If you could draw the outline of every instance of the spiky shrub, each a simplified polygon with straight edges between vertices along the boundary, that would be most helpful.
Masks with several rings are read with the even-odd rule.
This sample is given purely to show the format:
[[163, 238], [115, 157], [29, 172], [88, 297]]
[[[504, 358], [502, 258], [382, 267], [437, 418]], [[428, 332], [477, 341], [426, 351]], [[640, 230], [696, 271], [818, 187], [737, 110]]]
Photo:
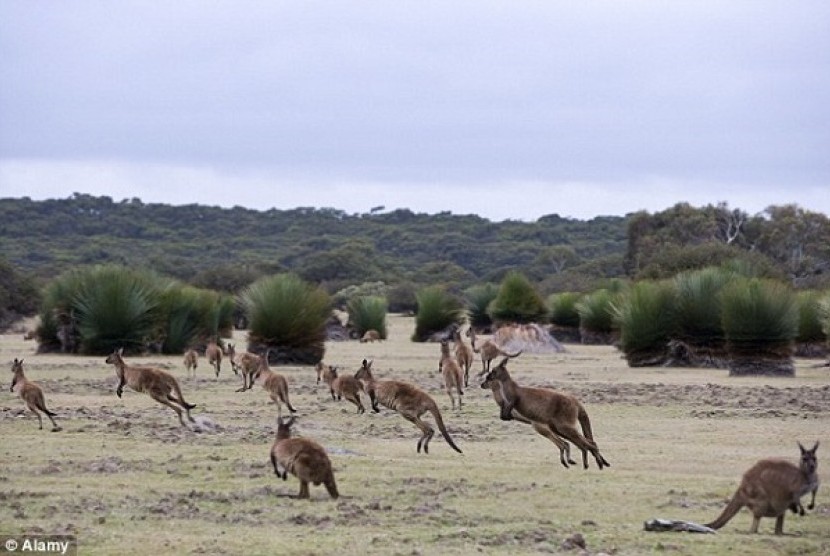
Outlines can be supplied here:
[[106, 354], [123, 347], [126, 352], [141, 352], [152, 339], [157, 316], [159, 278], [156, 274], [115, 266], [100, 266], [83, 272], [72, 302], [77, 319], [77, 325], [80, 336], [80, 352], [87, 354]]
[[616, 334], [612, 309], [612, 304], [620, 294], [612, 292], [607, 289], [601, 289], [583, 296], [576, 304], [576, 308], [580, 318], [580, 336], [583, 344], [608, 344], [614, 341]]
[[271, 360], [277, 362], [315, 364], [323, 359], [326, 334], [326, 323], [331, 311], [330, 297], [324, 290], [311, 286], [294, 274], [280, 274], [260, 279], [246, 288], [240, 295], [249, 323], [248, 350], [257, 354], [271, 348]]
[[160, 316], [158, 320], [160, 328], [159, 336], [162, 342], [161, 349], [162, 353], [183, 353], [188, 347], [205, 344], [210, 340], [229, 335], [231, 331], [234, 307], [233, 299], [213, 291], [196, 288], [172, 281], [160, 294], [159, 309]]
[[796, 354], [805, 357], [819, 357], [827, 354], [827, 341], [828, 337], [822, 326], [822, 320], [820, 304], [823, 293], [813, 290], [797, 292], [796, 296], [799, 318], [798, 334], [796, 340]]
[[576, 305], [582, 295], [581, 293], [571, 292], [564, 292], [550, 295], [547, 300], [547, 306], [549, 311], [548, 316], [554, 336], [560, 341], [573, 342], [580, 342], [579, 324], [580, 320]]
[[[72, 327], [70, 337], [66, 337], [65, 333], [71, 330], [67, 323], [75, 317], [73, 302], [76, 293], [80, 288], [84, 273], [80, 270], [72, 270], [59, 275], [46, 286], [39, 311], [39, 324], [37, 330], [39, 345], [38, 352], [65, 351], [76, 352], [80, 344], [77, 328]], [[64, 326], [63, 336], [59, 338], [59, 329]]]
[[478, 330], [488, 330], [492, 325], [492, 321], [488, 312], [488, 308], [498, 294], [499, 288], [497, 285], [490, 283], [473, 286], [464, 291], [470, 323], [470, 325]]
[[387, 313], [387, 303], [385, 298], [377, 296], [359, 296], [351, 299], [347, 305], [347, 309], [349, 316], [349, 321], [360, 337], [367, 331], [372, 329], [377, 331], [382, 339], [387, 339], [386, 317]]
[[619, 345], [630, 367], [654, 366], [662, 365], [670, 359], [669, 343], [676, 330], [676, 306], [675, 291], [672, 283], [667, 281], [654, 282], [650, 281], [643, 281], [633, 285], [612, 304], [612, 312], [615, 324], [619, 331]]
[[737, 276], [733, 271], [723, 268], [712, 267], [699, 270], [681, 273], [673, 279], [677, 297], [677, 359], [686, 359], [688, 364], [694, 366], [725, 367], [727, 359], [725, 344], [726, 340], [722, 322], [721, 290]]
[[548, 310], [543, 299], [530, 282], [523, 274], [511, 270], [502, 281], [497, 296], [487, 309], [492, 320], [497, 323], [503, 322], [514, 323], [532, 323], [545, 322]]
[[792, 359], [793, 344], [798, 332], [798, 309], [795, 295], [791, 288], [781, 283], [755, 278], [742, 278], [732, 282], [723, 289], [722, 297], [723, 307], [723, 325], [727, 341], [730, 375], [771, 375], [794, 376], [795, 371]]
[[460, 299], [438, 286], [432, 286], [420, 290], [416, 295], [417, 302], [416, 325], [412, 340], [418, 342], [428, 341], [434, 334], [446, 331], [450, 326], [461, 326], [466, 318], [466, 312]]

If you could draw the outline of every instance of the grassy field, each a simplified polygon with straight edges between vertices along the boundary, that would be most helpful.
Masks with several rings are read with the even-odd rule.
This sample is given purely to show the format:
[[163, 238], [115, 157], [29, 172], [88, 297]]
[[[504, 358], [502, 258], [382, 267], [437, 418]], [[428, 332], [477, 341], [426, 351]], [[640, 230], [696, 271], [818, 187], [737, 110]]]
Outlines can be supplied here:
[[830, 506], [821, 488], [817, 508], [804, 517], [787, 514], [784, 537], [772, 535], [774, 520], [762, 519], [760, 535], [747, 534], [751, 519], [745, 509], [716, 535], [645, 532], [643, 521], [658, 517], [706, 522], [718, 515], [748, 467], [762, 457], [798, 458], [797, 440], [810, 446], [818, 439], [821, 480], [830, 484], [830, 467], [820, 462], [830, 450], [830, 371], [809, 360], [797, 360], [797, 378], [728, 378], [726, 370], [630, 369], [612, 347], [570, 345], [564, 354], [525, 354], [510, 363], [511, 372], [520, 384], [553, 386], [576, 394], [588, 408], [597, 442], [612, 468], [562, 468], [555, 447], [524, 424], [500, 421], [491, 395], [471, 380], [462, 411], [452, 410], [437, 373], [439, 345], [410, 343], [413, 318], [389, 317], [390, 340], [380, 343], [328, 343], [325, 361], [354, 372], [363, 358], [374, 358], [375, 375], [417, 382], [433, 395], [462, 454], [454, 453], [438, 434], [432, 441], [430, 455], [416, 454], [417, 428], [389, 410], [359, 416], [349, 402], [333, 402], [310, 367], [279, 367], [289, 380], [293, 405], [298, 408], [297, 434], [317, 439], [330, 453], [342, 498], [333, 502], [322, 487], [311, 487], [311, 501], [296, 500], [297, 479], [277, 480], [268, 460], [277, 411], [259, 386], [245, 393], [233, 392], [242, 384], [226, 363], [218, 380], [202, 359], [195, 379], [186, 379], [181, 357], [128, 358], [128, 362], [158, 365], [180, 377], [186, 399], [199, 405], [193, 415], [217, 425], [201, 432], [181, 428], [173, 412], [130, 390], [117, 399], [115, 371], [100, 358], [34, 354], [35, 344], [17, 335], [0, 336], [0, 358], [9, 369], [13, 358], [24, 357], [28, 378], [40, 383], [63, 428], [61, 432], [38, 431], [36, 420], [8, 389], [12, 374], [7, 372], [0, 404], [0, 534], [43, 533], [77, 535], [80, 554], [528, 554], [566, 552], [563, 543], [577, 532], [584, 537], [588, 554], [830, 554]]

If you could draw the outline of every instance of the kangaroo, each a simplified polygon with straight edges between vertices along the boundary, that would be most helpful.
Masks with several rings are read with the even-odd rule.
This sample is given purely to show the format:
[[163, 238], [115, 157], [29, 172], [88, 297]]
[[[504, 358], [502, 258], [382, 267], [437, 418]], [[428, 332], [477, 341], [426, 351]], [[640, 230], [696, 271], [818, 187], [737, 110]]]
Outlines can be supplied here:
[[455, 354], [457, 362], [464, 373], [464, 386], [469, 388], [469, 372], [474, 359], [472, 348], [465, 343], [462, 339], [460, 330], [456, 328], [453, 332], [453, 340], [455, 344]]
[[40, 386], [36, 383], [27, 379], [24, 374], [23, 365], [23, 359], [19, 360], [16, 357], [13, 362], [11, 370], [13, 375], [10, 391], [16, 393], [24, 402], [29, 410], [37, 416], [39, 423], [39, 429], [43, 430], [41, 412], [45, 413], [53, 425], [52, 432], [57, 432], [63, 430], [57, 424], [54, 418], [57, 414], [52, 412], [46, 408], [44, 395]]
[[480, 354], [482, 365], [482, 370], [477, 376], [482, 376], [490, 371], [491, 362], [501, 355], [507, 358], [514, 358], [520, 356], [522, 351], [511, 354], [503, 351], [496, 343], [489, 339], [484, 342], [479, 349], [475, 347], [476, 335], [474, 330], [471, 326], [467, 331], [467, 335], [471, 341], [471, 347], [474, 353]]
[[[594, 440], [589, 417], [581, 403], [573, 396], [545, 388], [520, 387], [510, 376], [506, 367], [509, 358], [505, 357], [497, 366], [487, 374], [486, 381], [498, 381], [503, 400], [500, 413], [501, 420], [513, 420], [513, 409], [528, 420], [546, 425], [556, 434], [577, 446], [583, 453], [583, 467], [588, 468], [586, 450], [592, 453], [600, 470], [611, 465], [600, 453]], [[582, 428], [583, 435], [575, 428], [578, 420]]]
[[[121, 398], [125, 384], [138, 393], [146, 393], [157, 402], [174, 410], [177, 414], [182, 426], [186, 426], [182, 417], [183, 408], [190, 422], [195, 422], [189, 411], [197, 406], [187, 403], [184, 399], [178, 381], [170, 374], [160, 369], [149, 367], [128, 366], [123, 359], [123, 347], [106, 357], [106, 363], [114, 365], [119, 382], [116, 391], [117, 396]], [[171, 393], [175, 393], [175, 398]]]
[[778, 459], [762, 459], [745, 472], [738, 488], [731, 500], [721, 514], [707, 526], [714, 529], [720, 529], [734, 517], [742, 507], [747, 506], [753, 514], [753, 520], [749, 532], [757, 533], [761, 517], [775, 517], [775, 535], [782, 535], [784, 519], [787, 509], [795, 510], [800, 507], [800, 498], [808, 492], [818, 490], [817, 462], [816, 451], [819, 445], [817, 441], [814, 447], [808, 451], [798, 442], [801, 455], [798, 467], [789, 461]]
[[382, 403], [386, 407], [395, 411], [414, 424], [422, 431], [422, 435], [417, 444], [417, 452], [420, 453], [422, 446], [425, 454], [428, 453], [429, 442], [434, 435], [434, 429], [420, 418], [426, 411], [431, 413], [441, 433], [449, 445], [458, 453], [462, 453], [461, 449], [457, 447], [447, 431], [436, 403], [428, 394], [416, 386], [406, 382], [391, 380], [375, 380], [371, 372], [372, 361], [364, 359], [361, 368], [355, 373], [355, 378], [364, 380], [369, 394], [373, 411], [379, 412], [378, 404]]
[[291, 437], [290, 427], [294, 422], [293, 416], [286, 420], [278, 417], [276, 439], [272, 447], [270, 457], [276, 475], [286, 481], [289, 472], [300, 480], [300, 488], [298, 499], [309, 499], [309, 483], [316, 485], [323, 484], [332, 498], [336, 500], [339, 496], [333, 473], [331, 462], [324, 448], [314, 441], [307, 438]]
[[260, 364], [260, 356], [247, 352], [236, 354], [234, 345], [229, 343], [228, 350], [228, 356], [231, 362], [232, 369], [236, 375], [241, 375], [243, 380], [243, 384], [241, 388], [237, 389], [236, 392], [242, 392], [249, 390], [253, 387], [253, 375]]
[[331, 395], [333, 400], [340, 400], [344, 397], [358, 407], [358, 413], [361, 414], [365, 412], [365, 408], [361, 400], [360, 393], [365, 391], [362, 382], [354, 377], [347, 375], [339, 376], [336, 367], [324, 364], [321, 362], [316, 365], [317, 377], [317, 384], [321, 383], [321, 379], [329, 386]]
[[198, 355], [197, 351], [193, 349], [189, 349], [184, 356], [184, 365], [186, 369], [187, 375], [189, 377], [192, 371], [193, 376], [195, 379], [195, 373], [198, 363]]
[[463, 392], [462, 387], [463, 376], [461, 368], [456, 360], [450, 353], [449, 342], [446, 340], [441, 340], [441, 358], [439, 362], [439, 371], [443, 375], [446, 391], [451, 400], [452, 409], [455, 409], [456, 404], [453, 394], [453, 388], [458, 392], [458, 407], [461, 408]]
[[[570, 445], [546, 425], [542, 423], [533, 422], [525, 418], [513, 408], [512, 414], [513, 420], [531, 425], [537, 433], [548, 439], [556, 445], [560, 451], [560, 461], [566, 468], [577, 463], [570, 458]], [[481, 385], [482, 389], [490, 389], [497, 404], [501, 407], [504, 399], [501, 392], [501, 383], [495, 380], [486, 379]], [[583, 464], [587, 468], [587, 452], [583, 451]]]
[[296, 413], [295, 408], [290, 404], [288, 392], [288, 384], [286, 379], [282, 374], [272, 371], [269, 366], [268, 361], [270, 350], [269, 350], [259, 358], [259, 365], [252, 375], [252, 381], [260, 385], [268, 392], [270, 397], [277, 407], [278, 413], [281, 417], [281, 402], [285, 404], [291, 413]]
[[214, 367], [216, 376], [218, 377], [221, 369], [221, 365], [223, 354], [222, 350], [218, 343], [210, 340], [205, 350], [205, 355], [210, 365]]
[[378, 341], [382, 340], [379, 331], [372, 329], [366, 331], [359, 341], [362, 343]]

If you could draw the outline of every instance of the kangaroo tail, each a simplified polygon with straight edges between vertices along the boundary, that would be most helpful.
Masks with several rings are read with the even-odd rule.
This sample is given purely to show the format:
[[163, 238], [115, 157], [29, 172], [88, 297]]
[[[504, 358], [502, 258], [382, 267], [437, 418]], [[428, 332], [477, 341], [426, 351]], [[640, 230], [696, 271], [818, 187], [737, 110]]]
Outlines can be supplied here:
[[174, 380], [173, 383], [173, 387], [177, 396], [183, 407], [184, 407], [188, 410], [194, 409], [197, 405], [188, 403], [184, 400], [183, 395], [178, 382]]
[[513, 358], [517, 357], [522, 354], [523, 351], [521, 350], [513, 354], [505, 353], [504, 355], [509, 358]]
[[40, 402], [37, 407], [40, 410], [46, 414], [51, 417], [57, 416], [57, 414], [47, 409], [44, 403]]
[[274, 471], [277, 476], [281, 476], [280, 472], [279, 472], [277, 460], [276, 456], [272, 453], [271, 452], [270, 458]]
[[737, 491], [736, 493], [720, 515], [714, 520], [705, 526], [715, 529], [719, 529], [728, 523], [738, 512], [744, 505], [739, 499]]
[[455, 444], [453, 440], [450, 436], [443, 422], [440, 412], [435, 404], [433, 403], [430, 410], [439, 429], [446, 441], [455, 451], [459, 453], [463, 453], [461, 449]]
[[324, 482], [325, 488], [326, 488], [331, 498], [336, 499], [340, 496], [335, 482], [333, 474]]
[[583, 436], [595, 444], [590, 420], [588, 415], [584, 408], [580, 403], [578, 414], [578, 419], [582, 428]]

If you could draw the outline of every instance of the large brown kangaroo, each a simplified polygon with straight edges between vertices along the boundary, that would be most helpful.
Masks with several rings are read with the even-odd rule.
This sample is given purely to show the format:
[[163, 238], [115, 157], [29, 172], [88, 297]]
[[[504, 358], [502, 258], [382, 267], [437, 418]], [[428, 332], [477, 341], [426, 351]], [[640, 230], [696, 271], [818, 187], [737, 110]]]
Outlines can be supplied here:
[[458, 407], [461, 408], [463, 399], [463, 389], [462, 385], [463, 379], [463, 372], [456, 358], [450, 354], [449, 341], [445, 339], [441, 341], [441, 357], [439, 361], [439, 371], [442, 375], [447, 393], [451, 400], [452, 410], [456, 405], [453, 390], [456, 389], [458, 396]]
[[[499, 417], [503, 420], [512, 420], [514, 410], [530, 421], [545, 424], [560, 437], [571, 442], [582, 450], [584, 467], [588, 467], [586, 451], [591, 451], [600, 470], [611, 465], [600, 453], [593, 436], [590, 420], [583, 406], [575, 397], [547, 388], [520, 387], [510, 376], [506, 367], [508, 360], [507, 356], [487, 374], [486, 380], [499, 381], [503, 400]], [[584, 436], [576, 428], [577, 421], [580, 423]], [[560, 456], [564, 458], [562, 451]]]
[[186, 426], [182, 417], [182, 408], [190, 421], [195, 422], [189, 411], [197, 406], [185, 402], [178, 382], [173, 376], [163, 370], [151, 367], [144, 367], [128, 366], [123, 359], [123, 347], [109, 355], [106, 359], [106, 363], [114, 365], [119, 382], [116, 391], [117, 396], [121, 398], [125, 384], [138, 393], [146, 393], [159, 403], [169, 407], [176, 412], [182, 426]]
[[378, 403], [401, 414], [404, 418], [416, 425], [423, 433], [417, 444], [417, 453], [423, 446], [424, 453], [428, 453], [428, 444], [434, 434], [434, 429], [420, 418], [426, 411], [431, 413], [441, 433], [449, 445], [458, 453], [462, 453], [447, 431], [436, 403], [428, 394], [413, 384], [392, 380], [375, 380], [371, 372], [372, 361], [364, 359], [361, 367], [354, 377], [365, 381], [374, 412], [379, 412]]
[[817, 463], [816, 451], [820, 443], [816, 442], [815, 446], [808, 450], [798, 443], [801, 454], [799, 467], [788, 461], [779, 459], [764, 459], [759, 461], [743, 474], [742, 480], [731, 500], [721, 514], [707, 526], [718, 530], [734, 517], [742, 507], [747, 506], [754, 515], [750, 532], [757, 533], [761, 517], [775, 517], [775, 535], [782, 535], [784, 519], [787, 509], [797, 510], [800, 506], [800, 498], [809, 492], [817, 490], [818, 486]]
[[293, 415], [287, 421], [278, 416], [278, 427], [275, 441], [272, 447], [270, 458], [276, 475], [286, 481], [289, 472], [300, 480], [300, 489], [298, 499], [309, 499], [309, 483], [316, 485], [323, 484], [332, 498], [337, 499], [339, 495], [334, 476], [331, 462], [324, 448], [316, 442], [310, 439], [291, 436], [290, 428], [294, 421]]
[[39, 421], [39, 429], [43, 430], [41, 412], [45, 413], [53, 425], [52, 431], [57, 432], [63, 430], [57, 424], [54, 418], [57, 414], [47, 409], [43, 392], [39, 385], [34, 382], [30, 381], [25, 377], [23, 367], [23, 359], [19, 360], [15, 358], [11, 369], [13, 376], [10, 391], [17, 393], [24, 402], [28, 409], [36, 415]]
[[503, 356], [507, 358], [515, 358], [522, 354], [522, 350], [514, 354], [510, 354], [502, 350], [495, 342], [490, 339], [485, 340], [483, 344], [481, 344], [480, 348], [476, 348], [476, 335], [472, 326], [467, 331], [467, 335], [471, 341], [471, 347], [474, 352], [480, 354], [482, 365], [482, 371], [476, 376], [482, 376], [490, 371], [491, 362], [499, 356]]

